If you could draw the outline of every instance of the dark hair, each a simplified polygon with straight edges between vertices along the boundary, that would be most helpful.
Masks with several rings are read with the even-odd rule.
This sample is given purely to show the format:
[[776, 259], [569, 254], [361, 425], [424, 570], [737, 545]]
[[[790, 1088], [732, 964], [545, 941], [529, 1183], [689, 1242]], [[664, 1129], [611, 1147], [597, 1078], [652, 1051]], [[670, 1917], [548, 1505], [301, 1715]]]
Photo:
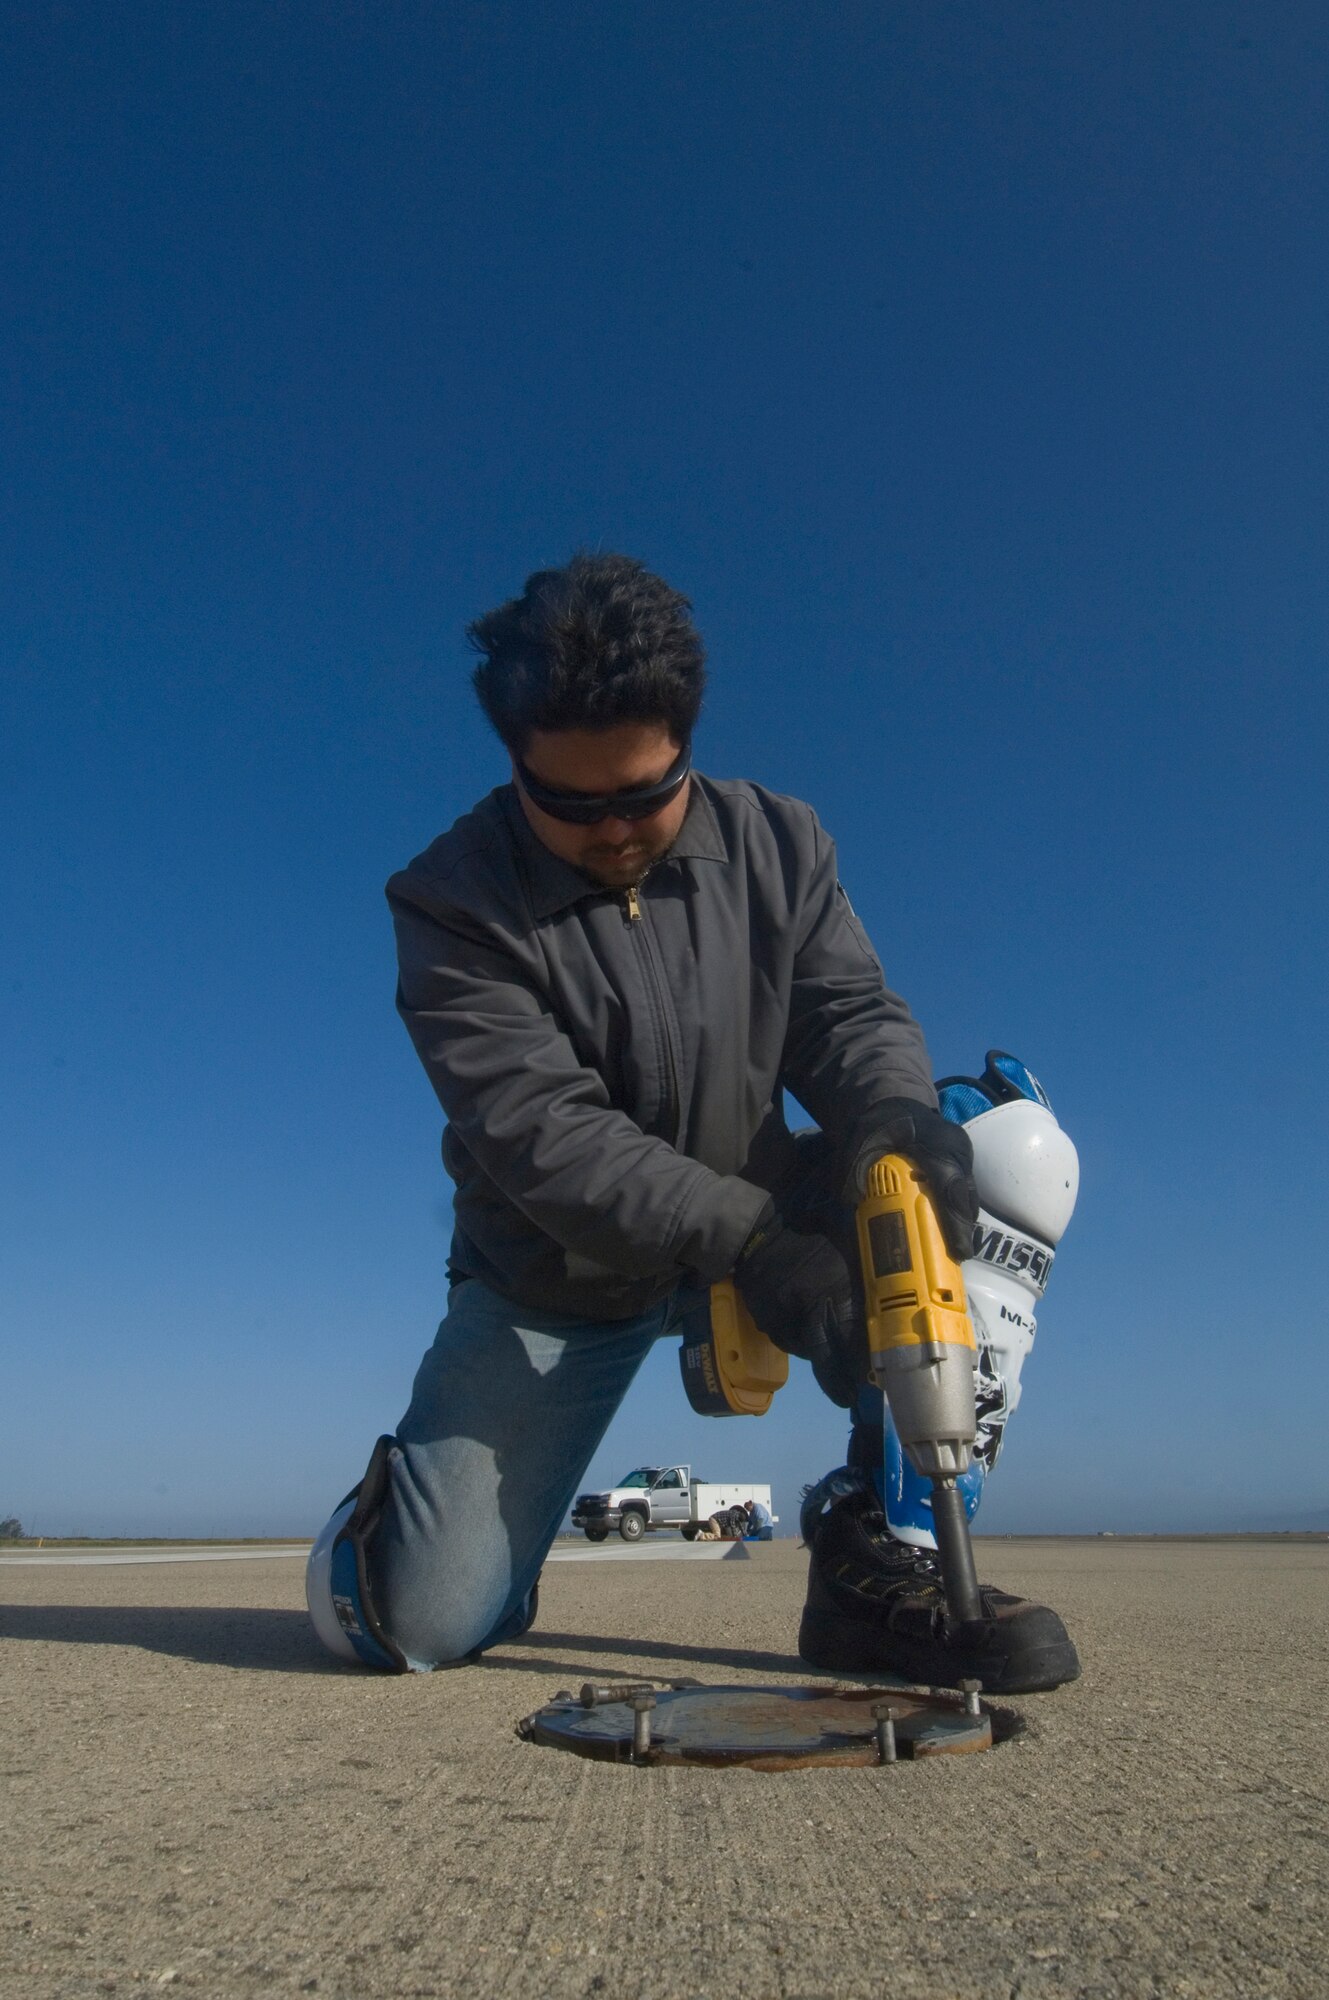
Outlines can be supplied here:
[[522, 595], [473, 621], [466, 636], [483, 657], [472, 680], [485, 715], [510, 751], [522, 756], [532, 730], [605, 729], [622, 722], [663, 723], [680, 746], [689, 740], [700, 710], [705, 679], [704, 648], [690, 617], [690, 602], [637, 561], [623, 555], [576, 553], [564, 568], [538, 571], [528, 578]]

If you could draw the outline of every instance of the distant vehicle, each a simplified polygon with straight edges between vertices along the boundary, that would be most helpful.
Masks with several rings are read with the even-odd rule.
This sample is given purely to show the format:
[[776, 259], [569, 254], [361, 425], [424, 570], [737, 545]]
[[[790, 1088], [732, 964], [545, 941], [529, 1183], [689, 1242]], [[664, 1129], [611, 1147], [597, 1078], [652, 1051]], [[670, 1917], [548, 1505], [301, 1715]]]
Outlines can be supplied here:
[[664, 1527], [678, 1527], [686, 1539], [693, 1540], [712, 1515], [738, 1537], [746, 1530], [747, 1517], [742, 1503], [750, 1499], [771, 1507], [770, 1485], [747, 1481], [711, 1482], [692, 1478], [689, 1464], [637, 1467], [610, 1491], [579, 1494], [572, 1509], [572, 1524], [594, 1542], [603, 1542], [615, 1527], [623, 1540], [636, 1543], [649, 1531]]

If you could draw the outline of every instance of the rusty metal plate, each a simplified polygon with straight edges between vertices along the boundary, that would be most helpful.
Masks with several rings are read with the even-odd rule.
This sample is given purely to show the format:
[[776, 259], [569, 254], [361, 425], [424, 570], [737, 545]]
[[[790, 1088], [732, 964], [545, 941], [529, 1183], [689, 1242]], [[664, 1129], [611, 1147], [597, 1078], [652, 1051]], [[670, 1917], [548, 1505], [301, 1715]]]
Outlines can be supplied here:
[[710, 1687], [694, 1685], [651, 1688], [645, 1684], [588, 1686], [579, 1695], [564, 1693], [516, 1726], [527, 1740], [599, 1760], [654, 1765], [732, 1766], [775, 1771], [818, 1765], [863, 1766], [889, 1761], [891, 1748], [901, 1760], [985, 1751], [1003, 1737], [1019, 1725], [1014, 1714], [949, 1691], [893, 1687]]

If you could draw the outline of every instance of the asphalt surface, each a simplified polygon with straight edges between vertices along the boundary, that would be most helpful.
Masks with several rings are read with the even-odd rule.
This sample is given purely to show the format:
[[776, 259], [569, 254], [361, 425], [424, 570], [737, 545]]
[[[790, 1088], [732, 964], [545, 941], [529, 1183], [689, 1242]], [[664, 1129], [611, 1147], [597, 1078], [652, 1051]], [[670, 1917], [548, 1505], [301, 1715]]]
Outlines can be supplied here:
[[984, 1577], [1058, 1606], [1079, 1642], [1086, 1673], [1073, 1687], [1018, 1702], [1030, 1728], [988, 1754], [879, 1769], [725, 1773], [597, 1765], [517, 1739], [514, 1724], [561, 1688], [616, 1675], [755, 1684], [809, 1679], [792, 1653], [807, 1558], [792, 1541], [751, 1547], [746, 1561], [551, 1564], [535, 1631], [476, 1666], [408, 1680], [361, 1674], [323, 1656], [305, 1621], [299, 1558], [180, 1565], [18, 1569], [0, 1563], [0, 1825], [0, 1992], [28, 1999], [174, 1988], [215, 1996], [644, 1996], [644, 2000], [1043, 2000], [1043, 1996], [1324, 2000], [1329, 1829], [1329, 1543], [980, 1542]]

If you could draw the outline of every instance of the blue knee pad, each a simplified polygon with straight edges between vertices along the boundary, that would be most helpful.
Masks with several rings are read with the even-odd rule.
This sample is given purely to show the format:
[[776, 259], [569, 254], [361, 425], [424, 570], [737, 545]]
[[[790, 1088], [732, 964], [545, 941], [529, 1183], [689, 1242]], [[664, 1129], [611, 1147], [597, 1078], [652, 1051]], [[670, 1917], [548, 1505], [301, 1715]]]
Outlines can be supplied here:
[[382, 1629], [373, 1602], [366, 1565], [366, 1543], [381, 1514], [390, 1485], [390, 1453], [396, 1438], [379, 1437], [363, 1480], [337, 1508], [313, 1545], [306, 1571], [306, 1596], [311, 1619], [323, 1644], [340, 1658], [389, 1672], [409, 1672], [410, 1664]]
[[[399, 1442], [393, 1435], [383, 1435], [377, 1442], [363, 1480], [334, 1512], [312, 1548], [306, 1571], [306, 1596], [311, 1619], [323, 1644], [339, 1658], [383, 1671], [400, 1673], [430, 1671], [439, 1663], [408, 1659], [384, 1628], [375, 1605], [367, 1560], [367, 1546], [391, 1492], [391, 1457]], [[486, 1649], [520, 1636], [533, 1622], [538, 1609], [538, 1578], [520, 1604], [506, 1614], [470, 1653], [448, 1665], [475, 1662]]]

